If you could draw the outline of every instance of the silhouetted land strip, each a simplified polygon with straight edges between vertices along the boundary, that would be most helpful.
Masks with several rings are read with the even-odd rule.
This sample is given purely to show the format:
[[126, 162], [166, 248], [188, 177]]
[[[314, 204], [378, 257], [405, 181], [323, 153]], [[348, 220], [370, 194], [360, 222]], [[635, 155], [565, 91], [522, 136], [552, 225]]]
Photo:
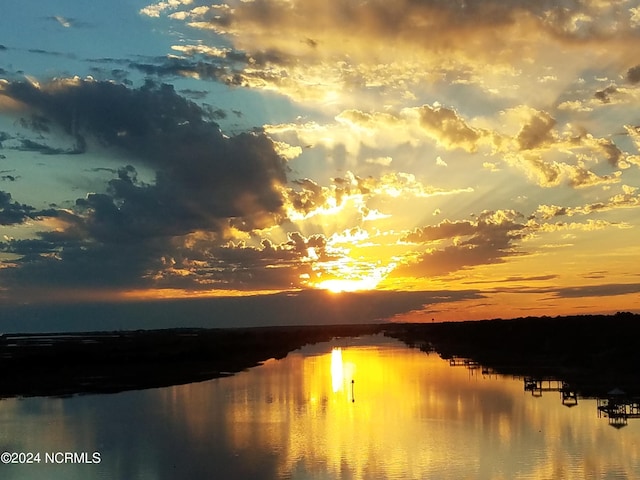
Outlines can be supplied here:
[[379, 333], [383, 325], [331, 326], [272, 327], [236, 329], [179, 329], [69, 334], [41, 334], [7, 335], [0, 337], [0, 397], [25, 396], [61, 396], [79, 393], [106, 393], [183, 384], [231, 375], [257, 365], [270, 358], [283, 358], [290, 352], [305, 345], [330, 340], [335, 337], [348, 337]]
[[534, 317], [509, 320], [493, 320], [453, 323], [411, 324], [398, 324], [388, 330], [386, 334], [404, 341], [408, 344], [425, 349], [434, 348], [443, 358], [462, 357], [468, 358], [499, 373], [542, 378], [556, 378], [567, 382], [583, 396], [600, 396], [617, 387], [633, 395], [640, 395], [640, 315], [623, 312], [610, 316]]
[[443, 358], [466, 357], [499, 373], [562, 379], [583, 396], [599, 396], [616, 387], [634, 395], [640, 395], [640, 315], [621, 313], [611, 316], [588, 316], [418, 324], [384, 324], [248, 328], [238, 329], [178, 329], [91, 333], [6, 335], [0, 337], [0, 397], [48, 395], [55, 396], [83, 393], [105, 393], [190, 383], [229, 375], [257, 365], [270, 358], [283, 358], [290, 352], [305, 345], [331, 340], [336, 337], [353, 337], [383, 332], [410, 345], [425, 349], [435, 349]]

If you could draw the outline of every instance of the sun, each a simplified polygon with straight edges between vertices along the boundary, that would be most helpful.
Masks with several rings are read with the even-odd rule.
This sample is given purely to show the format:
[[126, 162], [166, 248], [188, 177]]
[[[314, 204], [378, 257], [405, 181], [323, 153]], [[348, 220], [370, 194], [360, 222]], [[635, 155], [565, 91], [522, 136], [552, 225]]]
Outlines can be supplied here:
[[309, 282], [309, 286], [334, 293], [363, 291], [374, 290], [382, 282], [389, 270], [389, 267], [378, 267], [371, 265], [349, 265], [343, 260], [327, 272], [325, 272], [325, 279], [319, 279], [314, 282]]
[[365, 278], [361, 279], [333, 279], [325, 280], [316, 284], [315, 287], [319, 289], [327, 290], [333, 293], [351, 292], [375, 289], [380, 280], [377, 278]]

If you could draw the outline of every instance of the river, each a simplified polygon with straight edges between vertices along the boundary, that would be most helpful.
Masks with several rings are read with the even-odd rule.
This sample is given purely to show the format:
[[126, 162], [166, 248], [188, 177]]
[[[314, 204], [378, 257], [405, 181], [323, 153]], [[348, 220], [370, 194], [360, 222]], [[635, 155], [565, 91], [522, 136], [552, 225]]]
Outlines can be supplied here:
[[523, 380], [451, 365], [434, 354], [428, 354], [381, 335], [337, 340], [305, 347], [280, 360], [268, 360], [262, 365], [236, 375], [193, 384], [104, 395], [81, 395], [65, 398], [15, 398], [0, 400], [0, 451], [10, 463], [0, 464], [1, 479], [120, 479], [438, 479], [640, 479], [640, 419], [630, 419], [623, 428], [612, 428], [607, 418], [598, 415], [596, 400], [580, 398], [571, 408], [562, 403], [559, 391], [534, 396], [523, 388]]

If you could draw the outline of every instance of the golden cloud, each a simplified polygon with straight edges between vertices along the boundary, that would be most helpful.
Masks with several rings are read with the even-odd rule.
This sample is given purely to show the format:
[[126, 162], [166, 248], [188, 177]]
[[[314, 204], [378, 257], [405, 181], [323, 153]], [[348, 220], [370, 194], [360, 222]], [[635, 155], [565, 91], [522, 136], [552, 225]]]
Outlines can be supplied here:
[[[392, 3], [376, 0], [355, 3], [338, 0], [237, 0], [227, 4], [178, 10], [170, 17], [184, 21], [194, 28], [211, 30], [228, 38], [236, 50], [248, 53], [248, 62], [233, 81], [244, 85], [278, 91], [297, 99], [331, 102], [367, 90], [374, 90], [377, 98], [391, 91], [412, 95], [417, 87], [446, 80], [450, 82], [472, 82], [488, 92], [511, 90], [516, 76], [531, 86], [563, 82], [557, 70], [541, 76], [531, 68], [542, 60], [555, 69], [579, 71], [587, 62], [579, 49], [588, 48], [591, 62], [596, 58], [628, 62], [633, 55], [631, 46], [638, 35], [628, 10], [601, 5], [594, 0], [565, 5], [557, 5], [529, 0], [514, 2], [469, 0], [457, 2], [399, 0]], [[152, 5], [141, 11], [144, 15], [157, 16], [164, 11], [177, 9], [188, 0], [171, 0]]]

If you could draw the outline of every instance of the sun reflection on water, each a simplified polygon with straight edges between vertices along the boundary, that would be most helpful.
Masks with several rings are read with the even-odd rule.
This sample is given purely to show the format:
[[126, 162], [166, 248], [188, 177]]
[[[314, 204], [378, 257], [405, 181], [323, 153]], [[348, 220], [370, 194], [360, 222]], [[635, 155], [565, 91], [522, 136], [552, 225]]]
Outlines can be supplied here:
[[344, 362], [343, 360], [341, 347], [333, 347], [331, 354], [331, 377], [332, 389], [334, 394], [347, 393], [350, 401], [354, 402], [354, 384], [355, 364], [351, 362]]
[[336, 347], [332, 349], [331, 362], [331, 369], [332, 387], [334, 394], [341, 390], [344, 382], [344, 370], [342, 358], [342, 353], [341, 348]]

